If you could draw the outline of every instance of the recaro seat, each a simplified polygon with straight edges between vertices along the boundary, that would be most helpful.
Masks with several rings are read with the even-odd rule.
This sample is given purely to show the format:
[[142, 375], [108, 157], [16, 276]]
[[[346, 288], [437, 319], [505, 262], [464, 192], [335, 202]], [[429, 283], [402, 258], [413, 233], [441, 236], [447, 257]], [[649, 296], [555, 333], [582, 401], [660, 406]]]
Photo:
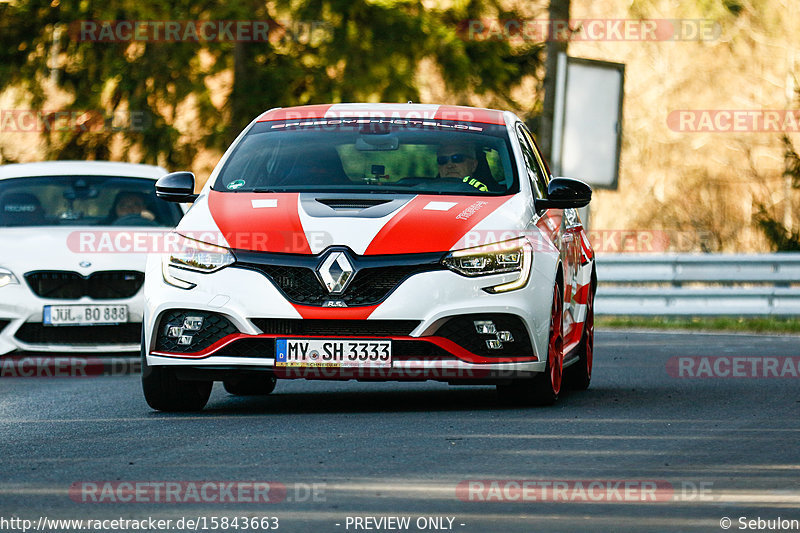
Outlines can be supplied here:
[[37, 196], [31, 193], [23, 192], [6, 193], [0, 200], [0, 220], [3, 226], [32, 226], [45, 225], [46, 220], [41, 203]]

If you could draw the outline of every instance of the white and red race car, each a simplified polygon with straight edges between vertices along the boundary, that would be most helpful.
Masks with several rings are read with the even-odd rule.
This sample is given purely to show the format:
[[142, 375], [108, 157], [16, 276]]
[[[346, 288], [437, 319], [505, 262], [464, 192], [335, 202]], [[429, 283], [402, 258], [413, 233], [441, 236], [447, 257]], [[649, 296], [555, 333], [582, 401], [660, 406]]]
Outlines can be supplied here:
[[214, 381], [221, 381], [231, 394], [269, 394], [279, 379], [437, 380], [452, 383], [496, 384], [499, 394], [517, 403], [542, 405], [554, 403], [563, 385], [588, 388], [592, 370], [593, 304], [596, 282], [593, 252], [576, 210], [590, 202], [591, 189], [581, 181], [551, 177], [534, 139], [520, 119], [510, 112], [463, 107], [415, 104], [334, 104], [272, 109], [252, 121], [228, 149], [198, 196], [193, 194], [194, 176], [186, 171], [166, 175], [155, 185], [160, 199], [195, 203], [177, 227], [172, 249], [149, 256], [146, 274], [142, 382], [147, 403], [157, 410], [196, 410], [206, 405]]

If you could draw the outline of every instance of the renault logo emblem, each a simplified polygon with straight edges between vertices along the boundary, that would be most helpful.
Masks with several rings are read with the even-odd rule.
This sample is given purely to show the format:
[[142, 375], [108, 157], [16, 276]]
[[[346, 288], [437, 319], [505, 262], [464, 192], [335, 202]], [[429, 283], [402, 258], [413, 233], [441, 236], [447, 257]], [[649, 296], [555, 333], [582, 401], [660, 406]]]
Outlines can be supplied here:
[[329, 254], [319, 267], [317, 273], [320, 279], [330, 294], [341, 294], [345, 289], [351, 280], [354, 274], [354, 270], [345, 253], [336, 251]]

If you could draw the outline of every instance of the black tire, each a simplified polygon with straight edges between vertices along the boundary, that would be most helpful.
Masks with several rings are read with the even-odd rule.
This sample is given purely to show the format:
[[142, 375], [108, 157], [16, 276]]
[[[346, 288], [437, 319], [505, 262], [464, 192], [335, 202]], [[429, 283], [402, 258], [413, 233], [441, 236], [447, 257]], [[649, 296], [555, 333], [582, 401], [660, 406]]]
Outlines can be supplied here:
[[563, 357], [563, 322], [562, 317], [563, 303], [559, 288], [557, 285], [554, 290], [553, 303], [551, 310], [551, 326], [548, 341], [548, 354], [545, 371], [532, 378], [513, 379], [511, 382], [497, 385], [497, 392], [503, 402], [523, 406], [546, 406], [553, 405], [558, 398], [562, 383]]
[[587, 298], [587, 312], [584, 324], [584, 331], [578, 349], [579, 360], [565, 370], [564, 375], [564, 385], [569, 388], [575, 390], [585, 390], [589, 388], [591, 380], [593, 363], [594, 319], [594, 313], [593, 309], [594, 301], [594, 291], [592, 287]]
[[141, 356], [141, 369], [142, 387], [146, 401], [150, 407], [156, 410], [168, 412], [176, 412], [199, 411], [207, 404], [213, 385], [213, 381], [191, 381], [181, 380], [176, 377], [174, 369], [168, 366], [151, 366], [147, 365], [144, 341], [144, 335], [142, 335]]
[[223, 386], [228, 393], [233, 395], [242, 396], [269, 395], [275, 389], [277, 380], [272, 372], [261, 375], [250, 375], [230, 378], [223, 381]]

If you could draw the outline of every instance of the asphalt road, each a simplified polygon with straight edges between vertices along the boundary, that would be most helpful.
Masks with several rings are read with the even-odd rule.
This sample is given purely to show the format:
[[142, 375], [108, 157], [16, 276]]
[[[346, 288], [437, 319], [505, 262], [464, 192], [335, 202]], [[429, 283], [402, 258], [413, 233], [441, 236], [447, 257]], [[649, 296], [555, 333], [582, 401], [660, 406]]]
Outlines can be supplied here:
[[[800, 519], [800, 380], [795, 376], [800, 355], [800, 337], [623, 332], [598, 332], [594, 381], [589, 391], [568, 393], [552, 408], [522, 409], [499, 405], [492, 387], [454, 387], [430, 382], [413, 384], [383, 383], [281, 381], [271, 397], [241, 398], [230, 396], [217, 383], [206, 411], [195, 414], [163, 414], [151, 411], [142, 398], [138, 375], [85, 378], [0, 378], [0, 531], [21, 531], [22, 518], [39, 527], [39, 518], [172, 520], [172, 531], [182, 517], [201, 521], [196, 529], [212, 531], [213, 517], [278, 517], [278, 531], [455, 531], [459, 532], [556, 531], [722, 531], [719, 520], [729, 516], [732, 530], [742, 530], [741, 516], [749, 520]], [[766, 370], [784, 377], [740, 377], [740, 373], [761, 375]], [[166, 501], [167, 483], [171, 483], [177, 503]], [[728, 358], [723, 360], [674, 359], [693, 356]], [[235, 529], [230, 522], [226, 531], [244, 531], [242, 518]], [[378, 522], [383, 517], [400, 517], [400, 522]], [[45, 531], [76, 529], [54, 527], [43, 522]], [[95, 530], [113, 531], [110, 522]]]

